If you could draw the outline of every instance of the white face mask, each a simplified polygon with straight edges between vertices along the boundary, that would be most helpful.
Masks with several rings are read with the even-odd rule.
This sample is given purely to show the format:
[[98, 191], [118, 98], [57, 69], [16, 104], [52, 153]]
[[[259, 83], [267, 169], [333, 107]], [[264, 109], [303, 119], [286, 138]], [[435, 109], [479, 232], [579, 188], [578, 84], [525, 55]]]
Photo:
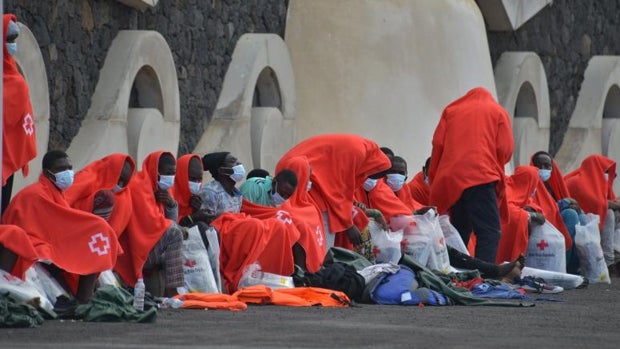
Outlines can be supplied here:
[[278, 207], [282, 205], [286, 200], [287, 199], [283, 198], [277, 191], [273, 193], [272, 192], [271, 197], [276, 207]]
[[604, 173], [605, 182], [606, 181], [610, 180], [609, 179], [609, 177], [608, 173]]
[[159, 178], [158, 184], [159, 188], [163, 190], [167, 190], [169, 189], [174, 185], [175, 175], [168, 175], [170, 176], [164, 175], [160, 175]]
[[312, 182], [310, 181], [308, 181], [307, 184], [307, 192], [309, 192], [311, 190], [312, 186]]
[[427, 186], [431, 186], [430, 185], [429, 177], [425, 176], [424, 177], [424, 182]]
[[11, 43], [6, 43], [6, 49], [8, 54], [14, 57], [17, 52], [17, 43], [15, 42]]
[[234, 173], [230, 175], [230, 178], [237, 183], [241, 182], [245, 177], [246, 176], [246, 172], [243, 165], [241, 164], [232, 167]]
[[378, 180], [376, 179], [367, 178], [364, 183], [363, 185], [363, 189], [368, 192], [373, 190], [374, 189], [376, 185]]
[[407, 177], [401, 174], [387, 174], [387, 176], [386, 181], [389, 187], [395, 192], [400, 190], [404, 184], [406, 178]]
[[64, 170], [66, 171], [61, 171], [54, 174], [55, 178], [55, 184], [59, 189], [64, 190], [68, 189], [72, 184], [74, 179], [74, 171], [72, 170]]
[[539, 175], [542, 181], [545, 182], [550, 178], [552, 170], [540, 169], [539, 170]]
[[197, 195], [200, 193], [202, 186], [202, 182], [199, 182], [189, 181], [189, 189], [192, 194]]
[[116, 193], [123, 189], [123, 187], [121, 187], [121, 186], [117, 184], [113, 189], [112, 187], [112, 192], [115, 193]]

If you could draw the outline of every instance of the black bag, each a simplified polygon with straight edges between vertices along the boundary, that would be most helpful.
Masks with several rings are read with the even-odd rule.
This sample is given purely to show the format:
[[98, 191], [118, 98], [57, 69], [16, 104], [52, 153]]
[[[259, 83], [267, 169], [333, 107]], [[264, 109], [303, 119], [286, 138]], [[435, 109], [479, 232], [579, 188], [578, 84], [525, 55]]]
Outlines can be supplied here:
[[323, 266], [323, 268], [314, 274], [306, 272], [301, 278], [299, 274], [294, 276], [295, 286], [302, 286], [319, 287], [344, 292], [351, 300], [358, 301], [360, 300], [365, 287], [365, 279], [358, 273], [354, 267], [340, 262], [334, 262]]

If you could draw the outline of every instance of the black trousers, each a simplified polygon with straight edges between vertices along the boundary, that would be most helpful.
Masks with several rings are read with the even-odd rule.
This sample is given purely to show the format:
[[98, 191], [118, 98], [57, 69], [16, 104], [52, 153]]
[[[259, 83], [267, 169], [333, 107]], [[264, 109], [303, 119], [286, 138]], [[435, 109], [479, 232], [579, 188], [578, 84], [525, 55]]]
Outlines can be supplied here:
[[501, 229], [499, 211], [495, 190], [496, 182], [492, 182], [467, 188], [462, 194], [460, 198], [450, 209], [450, 219], [452, 224], [459, 232], [465, 244], [468, 244], [470, 235], [472, 231], [476, 234], [476, 243], [475, 258], [494, 264], [501, 235]]

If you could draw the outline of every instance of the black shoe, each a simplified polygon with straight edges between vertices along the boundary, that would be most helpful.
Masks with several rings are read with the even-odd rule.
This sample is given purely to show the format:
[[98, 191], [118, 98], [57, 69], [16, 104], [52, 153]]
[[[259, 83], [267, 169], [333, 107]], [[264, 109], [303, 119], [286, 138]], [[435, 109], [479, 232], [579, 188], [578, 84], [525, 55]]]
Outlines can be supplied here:
[[59, 319], [76, 319], [75, 311], [79, 303], [74, 299], [70, 299], [64, 295], [60, 295], [57, 299], [54, 305], [54, 311], [58, 316]]

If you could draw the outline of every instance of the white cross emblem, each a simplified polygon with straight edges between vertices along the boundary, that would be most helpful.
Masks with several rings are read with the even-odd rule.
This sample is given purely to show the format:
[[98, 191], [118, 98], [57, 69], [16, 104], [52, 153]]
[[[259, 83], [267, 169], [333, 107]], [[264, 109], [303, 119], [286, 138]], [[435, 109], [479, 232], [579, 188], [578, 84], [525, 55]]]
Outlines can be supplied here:
[[315, 231], [316, 239], [317, 239], [317, 243], [319, 246], [323, 246], [323, 238], [322, 233], [320, 228], [321, 227], [317, 225], [317, 227]]
[[26, 134], [30, 136], [31, 135], [34, 133], [34, 127], [35, 125], [34, 120], [31, 114], [29, 113], [25, 116], [24, 120], [23, 127]]
[[91, 236], [91, 240], [88, 244], [90, 248], [91, 252], [96, 253], [100, 256], [107, 254], [110, 247], [110, 242], [108, 237], [105, 237], [101, 232]]
[[283, 210], [278, 210], [276, 215], [277, 219], [286, 224], [291, 224], [292, 222], [292, 220], [288, 212]]

